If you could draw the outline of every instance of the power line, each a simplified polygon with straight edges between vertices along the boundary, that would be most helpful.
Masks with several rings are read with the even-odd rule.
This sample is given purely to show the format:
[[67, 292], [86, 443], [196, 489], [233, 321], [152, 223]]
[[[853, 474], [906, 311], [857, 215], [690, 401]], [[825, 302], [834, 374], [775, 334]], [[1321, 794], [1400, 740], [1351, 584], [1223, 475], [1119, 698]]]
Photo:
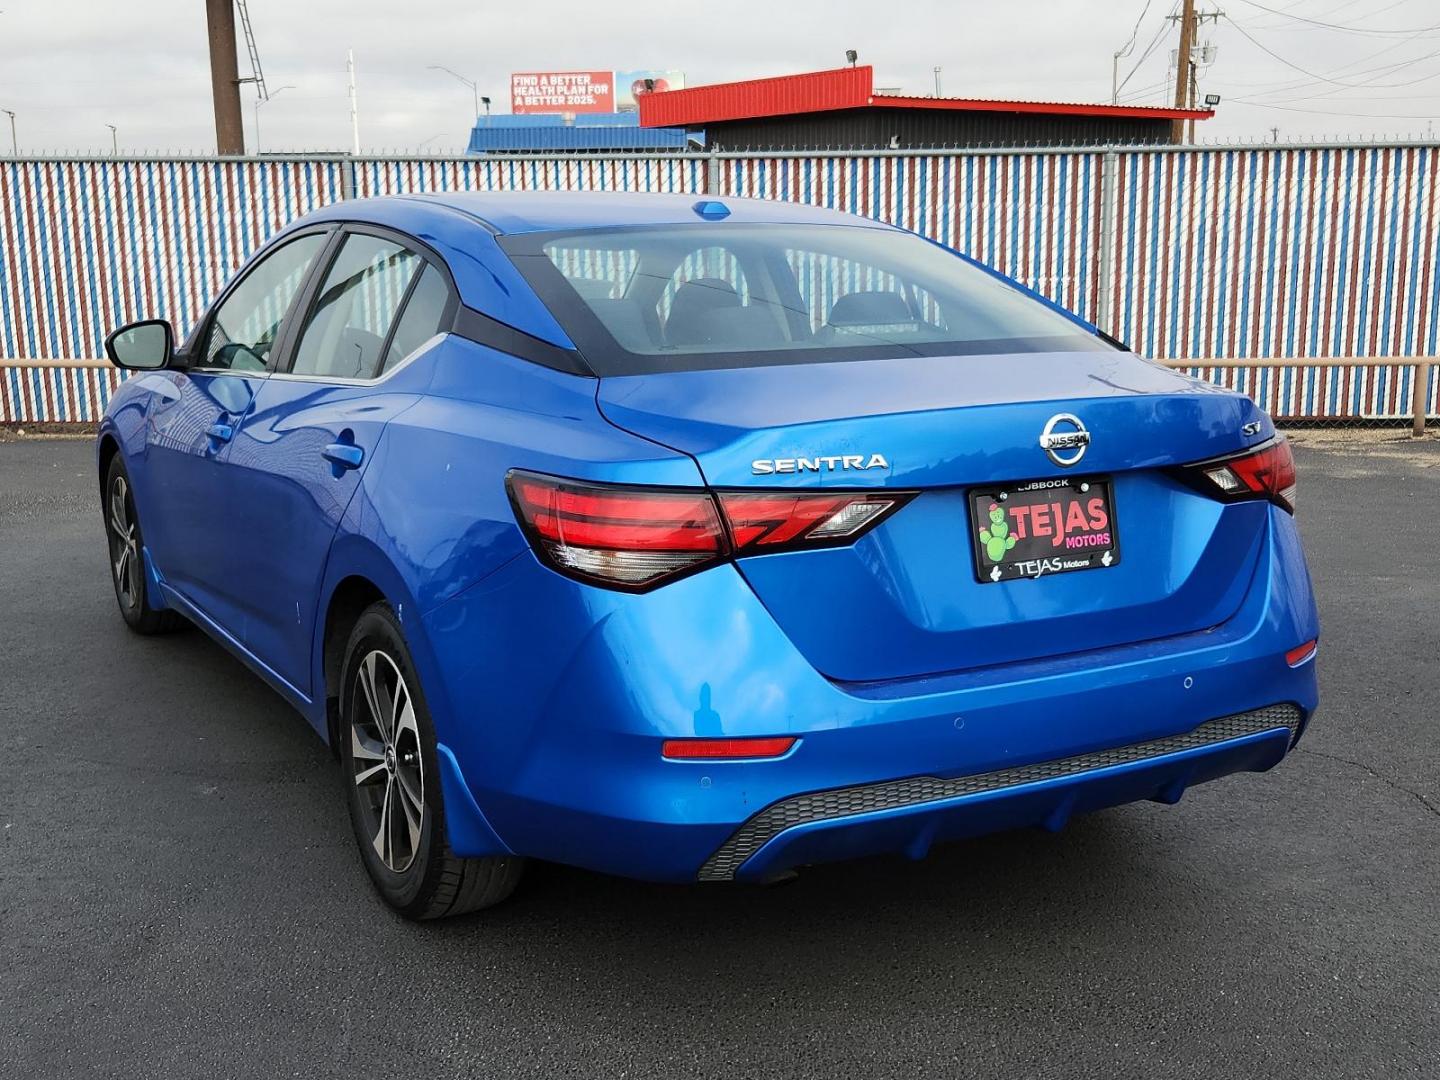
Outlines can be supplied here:
[[1145, 4], [1140, 15], [1137, 19], [1131, 34], [1127, 42], [1115, 55], [1119, 57], [1128, 57], [1133, 50], [1141, 24], [1152, 6], [1153, 0], [1146, 0]]
[[[1407, 80], [1397, 83], [1382, 83], [1378, 81], [1384, 74], [1374, 74], [1373, 78], [1364, 79], [1359, 82], [1334, 84], [1332, 80], [1301, 80], [1280, 84], [1271, 84], [1271, 89], [1258, 90], [1249, 98], [1266, 97], [1293, 93], [1331, 82], [1334, 88], [1313, 96], [1327, 96], [1344, 93], [1350, 90], [1398, 88], [1424, 81], [1435, 76], [1429, 75], [1413, 80]], [[1412, 65], [1440, 55], [1439, 50], [1407, 60], [1349, 72], [1351, 77], [1381, 73], [1393, 73]], [[1339, 69], [1331, 74], [1339, 74]]]
[[1170, 86], [1169, 80], [1165, 79], [1139, 89], [1130, 91], [1120, 97], [1118, 103], [1132, 103], [1141, 99], [1160, 93]]
[[1291, 14], [1287, 11], [1271, 8], [1252, 0], [1239, 0], [1241, 2], [1273, 15], [1279, 15], [1296, 21], [1330, 29], [1359, 34], [1372, 35], [1412, 35], [1428, 33], [1440, 30], [1440, 24], [1420, 28], [1398, 29], [1376, 29], [1335, 24]]
[[[1440, 92], [1421, 93], [1400, 95], [1364, 95], [1347, 97], [1336, 103], [1348, 105], [1373, 101], [1425, 101], [1433, 99], [1440, 99]], [[1291, 98], [1276, 99], [1270, 102], [1260, 102], [1247, 98], [1231, 98], [1253, 104], [1287, 104], [1310, 101], [1323, 101], [1328, 95], [1322, 94], [1302, 95]]]
[[[1229, 22], [1249, 41], [1258, 48], [1283, 64], [1315, 80], [1326, 82], [1337, 86], [1350, 88], [1365, 87], [1366, 83], [1347, 83], [1307, 69], [1281, 55], [1262, 43], [1246, 30], [1244, 26], [1232, 17], [1227, 17]], [[1391, 66], [1397, 68], [1420, 62], [1440, 53], [1436, 52]], [[1410, 83], [1399, 83], [1395, 84], [1381, 84], [1381, 86], [1397, 86], [1410, 85]]]
[[[1300, 3], [1287, 5], [1277, 21], [1265, 24], [1252, 24], [1253, 29], [1271, 30], [1285, 28], [1290, 32], [1313, 31], [1322, 31], [1322, 27], [1292, 27], [1284, 21], [1291, 9], [1298, 7]], [[1411, 0], [1392, 0], [1392, 2], [1380, 8], [1364, 13], [1360, 18], [1371, 19], [1413, 1]], [[1348, 0], [1339, 6], [1319, 13], [1317, 17], [1327, 19], [1366, 0]]]
[[[1116, 87], [1116, 92], [1123, 89], [1145, 61], [1152, 53], [1168, 29], [1166, 22], [1162, 21], [1161, 26], [1154, 37], [1124, 79], [1120, 81]], [[1173, 15], [1178, 6], [1178, 0], [1171, 7], [1166, 19]]]
[[1315, 109], [1309, 109], [1247, 101], [1231, 98], [1230, 103], [1281, 111], [1318, 115], [1352, 117], [1356, 117], [1377, 120], [1400, 119], [1432, 119], [1440, 117], [1440, 110], [1427, 114], [1365, 113]]
[[[1375, 88], [1393, 88], [1411, 85], [1440, 78], [1440, 70], [1425, 76], [1402, 83], [1376, 84]], [[1316, 100], [1330, 96], [1339, 91], [1332, 91], [1324, 94], [1307, 95], [1299, 97], [1277, 99], [1281, 102], [1294, 101]], [[1236, 97], [1229, 100], [1238, 101], [1248, 104], [1264, 105], [1269, 103], [1246, 97]], [[1376, 100], [1374, 99], [1358, 98], [1344, 100]], [[1436, 96], [1434, 95], [1421, 95], [1425, 96]]]
[[[1393, 42], [1373, 52], [1330, 70], [1326, 75], [1333, 76], [1348, 72], [1351, 77], [1378, 71], [1387, 71], [1411, 62], [1402, 61], [1354, 71], [1349, 70], [1403, 46], [1409, 43], [1413, 38]], [[1272, 88], [1265, 93], [1273, 92], [1278, 93], [1301, 89], [1314, 84], [1315, 80], [1303, 80], [1285, 79], [1256, 82], [1230, 82], [1232, 86], [1246, 86], [1254, 88]]]

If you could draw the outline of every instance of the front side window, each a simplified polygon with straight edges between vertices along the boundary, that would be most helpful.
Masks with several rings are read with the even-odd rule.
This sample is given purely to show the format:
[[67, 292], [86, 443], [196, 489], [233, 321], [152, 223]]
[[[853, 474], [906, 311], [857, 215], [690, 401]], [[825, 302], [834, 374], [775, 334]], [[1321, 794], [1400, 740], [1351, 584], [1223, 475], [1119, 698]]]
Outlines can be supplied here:
[[346, 239], [330, 267], [298, 343], [291, 369], [292, 373], [342, 378], [371, 378], [379, 371], [382, 351], [413, 278], [425, 266], [421, 256], [389, 240], [366, 234], [351, 234]]
[[[499, 238], [502, 246], [556, 316], [598, 375], [614, 375], [699, 369], [922, 356], [955, 357], [1027, 352], [1104, 350], [1111, 347], [1085, 327], [963, 259], [910, 233], [859, 226], [727, 223], [594, 229], [561, 234], [517, 234]], [[624, 267], [596, 284], [596, 267]]]
[[217, 309], [211, 324], [198, 368], [244, 371], [263, 371], [280, 329], [311, 264], [326, 244], [329, 234], [310, 234], [286, 243], [267, 255], [248, 271]]

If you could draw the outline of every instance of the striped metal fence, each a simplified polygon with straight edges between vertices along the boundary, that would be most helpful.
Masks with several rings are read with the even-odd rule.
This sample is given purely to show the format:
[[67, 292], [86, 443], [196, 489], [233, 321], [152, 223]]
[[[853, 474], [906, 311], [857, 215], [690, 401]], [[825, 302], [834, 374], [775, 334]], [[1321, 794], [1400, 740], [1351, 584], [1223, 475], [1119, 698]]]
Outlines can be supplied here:
[[1440, 353], [1440, 223], [1436, 219], [1440, 145], [1400, 144], [1218, 148], [589, 156], [440, 159], [0, 159], [0, 422], [94, 420], [117, 383], [117, 371], [80, 363], [99, 356], [105, 330], [131, 318], [158, 314], [186, 328], [229, 275], [270, 233], [306, 211], [341, 198], [435, 190], [535, 190], [658, 191], [788, 199], [845, 210], [902, 225], [968, 253], [1068, 307], [1145, 353], [1250, 394], [1273, 415], [1287, 420], [1389, 421], [1440, 416], [1440, 374], [1429, 360]]

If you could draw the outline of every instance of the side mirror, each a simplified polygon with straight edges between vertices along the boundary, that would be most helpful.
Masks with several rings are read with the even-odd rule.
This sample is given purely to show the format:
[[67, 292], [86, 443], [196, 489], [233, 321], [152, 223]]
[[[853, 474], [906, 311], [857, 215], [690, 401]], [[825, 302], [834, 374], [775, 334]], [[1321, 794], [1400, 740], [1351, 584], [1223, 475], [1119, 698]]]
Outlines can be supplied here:
[[155, 319], [130, 323], [111, 333], [105, 340], [105, 350], [110, 360], [118, 367], [131, 370], [157, 370], [169, 366], [174, 358], [174, 340], [173, 329], [167, 321]]

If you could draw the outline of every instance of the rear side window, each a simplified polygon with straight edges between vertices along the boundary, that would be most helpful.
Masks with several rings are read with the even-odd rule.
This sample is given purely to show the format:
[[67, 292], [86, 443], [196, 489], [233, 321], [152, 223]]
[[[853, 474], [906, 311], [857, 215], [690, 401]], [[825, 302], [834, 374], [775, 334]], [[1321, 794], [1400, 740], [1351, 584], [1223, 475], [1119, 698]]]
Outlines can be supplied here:
[[420, 256], [389, 240], [365, 234], [348, 235], [330, 267], [300, 339], [291, 368], [292, 373], [345, 378], [372, 378], [379, 368], [382, 350], [414, 276], [425, 266]]
[[394, 331], [381, 368], [382, 372], [393, 367], [442, 330], [450, 299], [450, 288], [443, 274], [432, 265], [426, 264], [415, 283]]
[[554, 313], [598, 375], [612, 375], [712, 368], [926, 356], [972, 356], [1027, 352], [1106, 350], [1112, 348], [1087, 328], [997, 277], [910, 233], [861, 226], [713, 223], [584, 230], [565, 234], [517, 234], [499, 238], [503, 247]]

